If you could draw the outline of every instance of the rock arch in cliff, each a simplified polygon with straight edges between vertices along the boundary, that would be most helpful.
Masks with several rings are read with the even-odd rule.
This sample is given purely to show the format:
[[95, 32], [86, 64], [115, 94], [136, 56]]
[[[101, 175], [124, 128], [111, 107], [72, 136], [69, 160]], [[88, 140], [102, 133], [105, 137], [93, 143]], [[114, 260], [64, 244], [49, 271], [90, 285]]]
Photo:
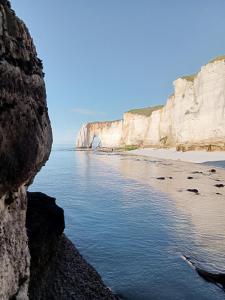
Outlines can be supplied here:
[[102, 147], [102, 144], [101, 139], [98, 134], [94, 134], [92, 140], [90, 147], [90, 148], [94, 149]]

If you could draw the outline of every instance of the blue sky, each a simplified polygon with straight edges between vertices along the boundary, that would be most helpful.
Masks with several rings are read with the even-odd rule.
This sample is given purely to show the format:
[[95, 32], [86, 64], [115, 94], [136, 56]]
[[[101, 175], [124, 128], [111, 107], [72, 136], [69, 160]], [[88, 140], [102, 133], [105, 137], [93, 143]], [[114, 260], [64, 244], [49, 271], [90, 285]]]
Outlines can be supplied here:
[[76, 134], [81, 124], [89, 121], [118, 119], [122, 117], [122, 113], [132, 108], [144, 107], [164, 103], [173, 90], [172, 81], [178, 77], [198, 71], [201, 66], [214, 57], [225, 53], [225, 0], [90, 0], [11, 0], [12, 5], [16, 12], [26, 23], [35, 42], [39, 56], [43, 60], [47, 90], [49, 111], [53, 129], [55, 143], [74, 143]]

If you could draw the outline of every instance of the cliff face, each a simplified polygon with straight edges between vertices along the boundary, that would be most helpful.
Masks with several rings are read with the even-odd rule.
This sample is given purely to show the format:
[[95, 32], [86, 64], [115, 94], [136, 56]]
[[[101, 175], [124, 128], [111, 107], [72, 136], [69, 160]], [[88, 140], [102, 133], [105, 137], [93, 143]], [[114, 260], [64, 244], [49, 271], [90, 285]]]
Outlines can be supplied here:
[[123, 126], [122, 141], [121, 139], [122, 144], [127, 145], [141, 145], [145, 139], [146, 131], [148, 127], [150, 121], [150, 117], [149, 116], [145, 116], [140, 114], [128, 112], [124, 114], [123, 121]]
[[[168, 101], [162, 112], [162, 118], [159, 125], [161, 136], [173, 137], [169, 144], [187, 148], [192, 146], [205, 146], [219, 148], [224, 148], [225, 130], [225, 59], [221, 60], [217, 60], [202, 67], [200, 72], [193, 78], [188, 78], [179, 79], [174, 82], [175, 91], [174, 95]], [[169, 123], [166, 122], [168, 118]]]
[[[178, 150], [186, 150], [202, 148], [208, 150], [225, 149], [225, 57], [219, 57], [201, 68], [200, 73], [190, 76], [180, 78], [174, 81], [174, 93], [167, 101], [166, 105], [162, 108], [158, 108], [149, 115], [145, 114], [144, 109], [125, 113], [122, 123], [122, 133], [120, 143], [114, 144], [115, 147], [120, 147], [125, 145], [129, 145], [163, 147], [177, 147]], [[84, 135], [91, 135], [92, 128], [91, 123], [84, 127]], [[82, 137], [78, 146], [82, 145]], [[110, 134], [116, 134], [109, 132], [108, 139], [110, 138]]]
[[122, 120], [117, 120], [119, 121], [105, 122], [99, 122], [89, 123], [85, 125], [84, 124], [78, 134], [76, 142], [77, 147], [82, 148], [90, 148], [94, 143], [96, 146], [107, 147], [114, 147], [121, 145], [122, 133], [123, 124]]
[[51, 129], [47, 111], [45, 86], [43, 78], [42, 63], [37, 57], [36, 51], [32, 40], [26, 27], [22, 21], [16, 17], [14, 12], [11, 9], [8, 1], [0, 0], [0, 287], [0, 299], [27, 299], [27, 294], [29, 275], [30, 258], [27, 243], [27, 237], [25, 225], [26, 217], [26, 204], [27, 200], [26, 191], [26, 186], [33, 178], [38, 171], [48, 158], [50, 152], [52, 141]]

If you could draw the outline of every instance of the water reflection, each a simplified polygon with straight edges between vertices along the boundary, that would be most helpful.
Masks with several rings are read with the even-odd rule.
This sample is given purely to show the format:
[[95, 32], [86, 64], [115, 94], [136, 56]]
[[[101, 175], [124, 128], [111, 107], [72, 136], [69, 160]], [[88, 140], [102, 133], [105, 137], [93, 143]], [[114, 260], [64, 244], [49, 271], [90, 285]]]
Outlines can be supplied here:
[[[173, 163], [166, 163], [155, 160], [150, 160], [127, 157], [111, 156], [110, 160], [110, 164], [114, 166], [124, 176], [144, 183], [156, 185], [156, 178], [162, 175], [168, 179], [171, 175], [178, 174], [174, 180], [167, 180], [163, 182], [159, 188], [163, 191], [169, 193], [177, 211], [174, 215], [174, 224], [178, 237], [184, 241], [188, 238], [190, 238], [187, 245], [184, 245], [181, 251], [193, 258], [196, 264], [213, 271], [225, 272], [225, 257], [224, 253], [225, 245], [225, 220], [224, 216], [225, 208], [225, 197], [215, 197], [215, 193], [211, 195], [210, 187], [213, 189], [213, 185], [210, 178], [204, 178], [203, 184], [207, 185], [209, 182], [211, 186], [203, 189], [208, 191], [199, 196], [184, 194], [186, 195], [179, 194], [180, 189], [182, 192], [182, 187], [187, 179], [187, 175], [191, 173], [195, 167], [193, 165], [182, 163], [182, 170], [178, 169], [175, 164], [172, 169], [167, 166], [173, 166]], [[202, 185], [197, 179], [192, 182], [193, 187]], [[109, 162], [105, 155], [99, 156], [102, 161]], [[204, 167], [203, 173], [208, 171]], [[223, 175], [225, 180], [225, 171]], [[203, 167], [197, 166], [198, 169]], [[181, 172], [184, 174], [179, 174]]]
[[[65, 211], [67, 227], [66, 231], [84, 256], [100, 273], [107, 284], [126, 299], [135, 300], [155, 300], [224, 299], [224, 294], [218, 288], [202, 280], [180, 257], [183, 252], [192, 253], [202, 263], [209, 261], [217, 266], [224, 264], [224, 258], [222, 248], [224, 249], [224, 223], [222, 219], [223, 205], [222, 198], [214, 208], [214, 202], [210, 204], [210, 199], [199, 199], [188, 197], [183, 201], [183, 196], [174, 200], [172, 196], [174, 191], [173, 180], [158, 183], [157, 189], [154, 190], [151, 186], [152, 181], [159, 176], [171, 176], [170, 171], [166, 169], [172, 166], [165, 164], [163, 172], [159, 168], [161, 161], [149, 162], [126, 158], [122, 160], [118, 154], [113, 157], [94, 155], [90, 153], [57, 150], [52, 152], [51, 159], [38, 175], [31, 189], [41, 191], [56, 197], [60, 205], [64, 207]], [[158, 192], [162, 184], [166, 185], [167, 189], [171, 196]], [[182, 177], [177, 179], [180, 186], [184, 189]], [[178, 169], [174, 168], [174, 172], [181, 177]]]

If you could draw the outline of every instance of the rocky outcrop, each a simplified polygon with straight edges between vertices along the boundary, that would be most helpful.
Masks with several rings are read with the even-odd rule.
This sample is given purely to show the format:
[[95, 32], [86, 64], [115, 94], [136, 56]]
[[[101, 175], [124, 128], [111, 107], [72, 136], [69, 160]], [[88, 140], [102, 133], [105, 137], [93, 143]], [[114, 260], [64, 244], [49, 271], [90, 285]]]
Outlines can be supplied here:
[[40, 299], [41, 291], [46, 287], [46, 278], [49, 271], [49, 267], [57, 250], [59, 240], [65, 228], [64, 215], [63, 209], [57, 206], [54, 198], [48, 196], [42, 193], [34, 193], [28, 192], [27, 195], [28, 202], [27, 209], [27, 215], [26, 224], [28, 236], [28, 242], [31, 258], [30, 274], [29, 293], [30, 299]]
[[41, 193], [28, 193], [27, 225], [29, 241], [29, 245], [31, 256], [31, 277], [29, 291], [30, 299], [34, 300], [57, 299], [65, 300], [72, 299], [98, 300], [102, 299], [113, 300], [117, 299], [107, 287], [105, 286], [97, 272], [85, 261], [74, 246], [63, 233], [64, 227], [64, 217], [63, 210], [56, 205], [55, 199]]
[[47, 111], [45, 86], [43, 78], [42, 62], [38, 59], [33, 42], [27, 29], [23, 22], [17, 18], [14, 12], [10, 7], [9, 1], [0, 0], [0, 287], [0, 299], [27, 299], [27, 293], [30, 271], [30, 257], [27, 244], [27, 236], [25, 227], [27, 198], [26, 195], [26, 187], [32, 180], [35, 175], [48, 158], [51, 149], [52, 139], [51, 129]]
[[[161, 108], [153, 109], [150, 115], [145, 113], [150, 109], [134, 110], [125, 114], [122, 123], [122, 132], [120, 141], [114, 144], [115, 147], [122, 147], [125, 145], [150, 146], [157, 147], [175, 147], [179, 150], [186, 151], [186, 150], [205, 149], [209, 151], [218, 150], [225, 150], [225, 55], [215, 59], [204, 66], [201, 69], [197, 74], [180, 78], [174, 81], [174, 94], [169, 97], [165, 105]], [[83, 137], [92, 135], [92, 122], [82, 129], [84, 133]], [[86, 140], [81, 138], [77, 147], [81, 145], [87, 146], [87, 142], [81, 143]], [[99, 135], [103, 145], [106, 133], [105, 131], [104, 139], [101, 135]], [[110, 134], [118, 134], [118, 132], [109, 133], [107, 138], [110, 139]], [[101, 129], [107, 131], [106, 127]]]

